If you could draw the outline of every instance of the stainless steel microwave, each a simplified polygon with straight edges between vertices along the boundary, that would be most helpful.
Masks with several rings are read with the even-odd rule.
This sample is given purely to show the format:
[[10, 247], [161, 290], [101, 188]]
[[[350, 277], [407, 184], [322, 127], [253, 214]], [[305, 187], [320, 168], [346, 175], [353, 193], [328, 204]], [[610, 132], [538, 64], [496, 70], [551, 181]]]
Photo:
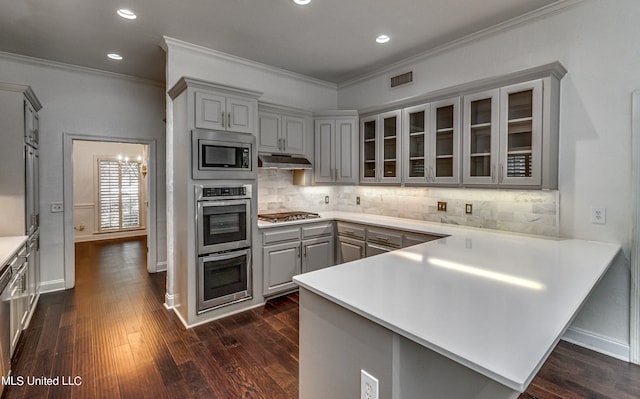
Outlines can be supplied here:
[[255, 179], [257, 175], [254, 159], [256, 140], [255, 135], [243, 133], [235, 133], [198, 129], [193, 129], [192, 134], [192, 179]]

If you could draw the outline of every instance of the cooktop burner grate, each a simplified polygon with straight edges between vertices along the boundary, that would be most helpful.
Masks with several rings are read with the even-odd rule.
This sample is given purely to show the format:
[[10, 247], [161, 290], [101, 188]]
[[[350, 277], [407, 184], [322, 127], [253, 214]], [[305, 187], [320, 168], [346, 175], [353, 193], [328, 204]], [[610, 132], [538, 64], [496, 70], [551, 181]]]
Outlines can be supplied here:
[[292, 212], [284, 212], [264, 214], [258, 214], [258, 219], [264, 221], [275, 223], [279, 222], [283, 222], [299, 220], [319, 218], [320, 216], [316, 213], [307, 212], [301, 211], [294, 211]]

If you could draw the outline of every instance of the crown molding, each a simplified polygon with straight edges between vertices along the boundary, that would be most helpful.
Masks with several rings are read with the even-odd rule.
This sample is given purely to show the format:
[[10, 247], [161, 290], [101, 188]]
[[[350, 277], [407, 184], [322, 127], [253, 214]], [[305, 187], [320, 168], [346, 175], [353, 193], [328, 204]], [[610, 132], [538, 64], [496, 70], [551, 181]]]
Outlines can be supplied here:
[[35, 65], [39, 65], [64, 70], [85, 73], [124, 80], [153, 86], [161, 88], [165, 88], [165, 83], [149, 79], [146, 79], [124, 74], [116, 73], [93, 68], [70, 64], [28, 56], [0, 51], [0, 58], [4, 58]]
[[194, 44], [163, 35], [163, 39], [160, 45], [167, 53], [171, 47], [175, 47], [227, 61], [265, 71], [288, 78], [303, 82], [333, 89], [337, 89], [337, 84], [304, 75], [287, 70], [237, 56]]
[[371, 72], [338, 83], [337, 86], [339, 90], [376, 77], [387, 74], [398, 69], [411, 67], [416, 63], [435, 56], [439, 54], [478, 40], [506, 31], [542, 18], [557, 14], [569, 8], [584, 2], [584, 0], [560, 0], [556, 2], [487, 28], [481, 30], [463, 37], [433, 48], [424, 52], [411, 56]]
[[37, 113], [41, 109], [42, 106], [31, 87], [32, 86], [10, 83], [4, 82], [0, 82], [0, 90], [21, 93], [27, 98]]

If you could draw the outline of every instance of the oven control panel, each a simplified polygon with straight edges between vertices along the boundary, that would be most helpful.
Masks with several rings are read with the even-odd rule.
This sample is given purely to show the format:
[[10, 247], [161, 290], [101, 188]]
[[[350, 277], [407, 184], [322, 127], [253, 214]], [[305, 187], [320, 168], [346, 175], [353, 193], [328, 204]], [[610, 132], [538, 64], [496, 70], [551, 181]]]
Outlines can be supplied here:
[[251, 198], [251, 189], [253, 187], [249, 184], [244, 185], [236, 185], [232, 186], [228, 185], [222, 186], [210, 186], [196, 185], [196, 197], [198, 201], [204, 200], [219, 199]]

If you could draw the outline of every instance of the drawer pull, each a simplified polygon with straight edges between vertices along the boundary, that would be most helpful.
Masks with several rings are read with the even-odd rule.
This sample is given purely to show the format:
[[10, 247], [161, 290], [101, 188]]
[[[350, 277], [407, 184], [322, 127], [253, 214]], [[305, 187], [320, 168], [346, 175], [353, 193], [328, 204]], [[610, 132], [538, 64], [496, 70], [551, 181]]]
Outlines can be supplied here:
[[389, 241], [389, 238], [387, 237], [376, 236], [376, 240], [377, 239], [385, 241]]

